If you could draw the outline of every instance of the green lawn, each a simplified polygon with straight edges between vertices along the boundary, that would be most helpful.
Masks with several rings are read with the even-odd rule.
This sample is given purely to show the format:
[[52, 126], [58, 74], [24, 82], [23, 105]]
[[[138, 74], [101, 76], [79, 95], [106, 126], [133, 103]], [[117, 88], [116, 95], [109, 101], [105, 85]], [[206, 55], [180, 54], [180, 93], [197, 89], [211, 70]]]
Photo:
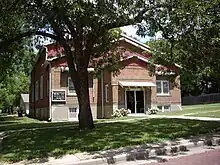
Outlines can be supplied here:
[[[220, 108], [220, 104], [206, 104], [202, 105], [199, 105], [187, 106], [183, 106], [183, 110], [181, 111], [166, 112], [164, 113], [158, 113], [158, 115], [162, 115], [173, 116], [180, 115], [195, 116], [198, 114], [194, 115], [196, 114], [190, 114], [193, 113], [203, 113], [201, 114], [202, 116], [204, 112], [206, 117], [206, 115], [210, 114], [209, 113], [214, 113], [210, 111], [219, 111], [219, 112], [216, 113], [220, 113]], [[207, 113], [205, 113], [206, 111]]]
[[19, 130], [26, 129], [37, 128], [50, 127], [63, 126], [74, 125], [77, 123], [75, 122], [44, 122], [34, 119], [33, 119], [26, 117], [8, 116], [0, 116], [0, 132], [4, 131]]
[[[8, 116], [0, 116], [0, 132], [5, 131], [10, 131], [28, 129], [40, 128], [49, 127], [59, 127], [66, 126], [64, 127], [71, 126], [69, 127], [74, 126], [78, 124], [79, 123], [75, 121], [73, 122], [49, 122], [41, 121], [34, 119], [26, 117]], [[127, 117], [118, 118], [114, 119], [99, 119], [94, 122], [96, 123], [100, 123], [104, 122], [124, 120], [134, 119], [138, 119], [141, 117], [131, 117], [127, 116]]]
[[173, 139], [214, 132], [220, 130], [220, 122], [213, 122], [189, 120], [175, 119], [146, 119], [144, 120], [136, 120], [112, 123], [96, 123], [96, 128], [92, 131], [79, 131], [76, 124], [71, 127], [43, 129], [41, 130], [17, 131], [7, 133], [7, 138], [4, 139], [2, 143], [2, 149], [0, 152], [0, 161], [14, 162], [27, 159], [42, 158], [47, 158], [51, 156], [58, 157], [66, 154], [70, 154], [87, 151], [97, 151], [128, 146], [155, 142], [166, 139]]
[[200, 113], [191, 115], [187, 115], [185, 116], [189, 116], [202, 117], [209, 117], [216, 118], [220, 118], [220, 110], [216, 112], [212, 112]]

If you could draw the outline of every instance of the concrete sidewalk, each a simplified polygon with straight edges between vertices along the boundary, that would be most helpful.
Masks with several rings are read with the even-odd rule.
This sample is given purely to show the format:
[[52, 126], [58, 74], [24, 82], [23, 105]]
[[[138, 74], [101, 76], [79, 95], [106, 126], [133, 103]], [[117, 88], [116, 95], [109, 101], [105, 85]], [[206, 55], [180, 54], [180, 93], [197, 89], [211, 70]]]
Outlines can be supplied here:
[[200, 117], [186, 116], [173, 116], [159, 115], [149, 115], [148, 118], [167, 118], [182, 119], [196, 120], [207, 121], [220, 121], [220, 118], [216, 118], [206, 117]]
[[[30, 161], [24, 161], [13, 164], [15, 165], [71, 165], [92, 165], [97, 164], [95, 165], [119, 164], [126, 164], [129, 162], [139, 161], [140, 162], [144, 161], [145, 162], [152, 162], [152, 158], [157, 158], [156, 161], [163, 161], [163, 156], [171, 157], [179, 153], [186, 153], [193, 148], [202, 147], [209, 145], [215, 145], [220, 147], [220, 134], [214, 134], [212, 135], [207, 135], [195, 137], [188, 139], [180, 139], [173, 141], [165, 141], [158, 143], [150, 144], [139, 146], [134, 146], [121, 148], [113, 150], [102, 151], [92, 152], [88, 153], [88, 152], [71, 155], [66, 155], [61, 158], [56, 159], [54, 158], [49, 158]], [[2, 164], [5, 165], [7, 164]]]

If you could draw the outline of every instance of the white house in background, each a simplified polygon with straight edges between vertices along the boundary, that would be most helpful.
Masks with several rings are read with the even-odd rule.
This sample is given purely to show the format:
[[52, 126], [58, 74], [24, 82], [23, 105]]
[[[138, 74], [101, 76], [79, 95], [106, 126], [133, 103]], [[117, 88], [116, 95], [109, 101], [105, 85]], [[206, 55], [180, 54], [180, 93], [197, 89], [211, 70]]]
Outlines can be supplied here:
[[20, 101], [20, 107], [23, 111], [23, 114], [24, 112], [27, 116], [29, 113], [29, 94], [21, 94]]

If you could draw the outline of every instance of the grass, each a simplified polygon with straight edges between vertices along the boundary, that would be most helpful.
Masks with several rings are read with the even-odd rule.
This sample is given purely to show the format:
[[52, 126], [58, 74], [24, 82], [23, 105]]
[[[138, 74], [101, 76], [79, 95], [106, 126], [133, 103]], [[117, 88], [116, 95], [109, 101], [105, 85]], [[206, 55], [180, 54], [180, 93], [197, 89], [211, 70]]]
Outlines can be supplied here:
[[220, 118], [220, 109], [219, 111], [213, 112], [200, 113], [191, 115], [186, 115], [189, 116], [202, 117], [207, 117], [216, 118]]
[[2, 142], [2, 149], [0, 152], [0, 161], [15, 162], [23, 160], [39, 158], [58, 157], [67, 154], [73, 154], [79, 152], [101, 151], [104, 150], [128, 146], [137, 145], [155, 142], [166, 139], [167, 140], [186, 137], [218, 131], [220, 128], [220, 122], [213, 122], [189, 120], [177, 119], [147, 119], [143, 120], [137, 120], [109, 123], [96, 123], [96, 128], [92, 131], [79, 131], [76, 125], [71, 126], [73, 127], [54, 128], [38, 130], [18, 131], [6, 133], [7, 137]]
[[207, 111], [207, 114], [212, 113], [212, 111], [219, 111], [220, 114], [220, 104], [206, 104], [204, 105], [199, 105], [187, 106], [183, 106], [183, 110], [181, 111], [166, 112], [164, 113], [158, 113], [158, 115], [175, 116], [181, 115], [185, 115], [195, 116], [197, 115], [193, 115], [198, 113], [206, 114]]
[[[44, 122], [34, 119], [26, 117], [8, 116], [0, 116], [0, 132], [5, 131], [11, 131], [29, 129], [39, 128], [52, 127], [60, 127], [64, 126], [66, 127], [71, 126], [69, 127], [74, 126], [78, 124], [79, 123], [75, 121], [71, 122]], [[114, 121], [134, 119], [134, 120], [139, 118], [141, 117], [135, 117], [127, 116], [125, 117], [113, 119], [99, 119], [94, 122], [97, 123], [101, 123], [105, 122]]]
[[5, 131], [19, 130], [26, 129], [49, 127], [53, 127], [64, 126], [71, 126], [76, 124], [76, 122], [44, 122], [34, 119], [26, 117], [8, 116], [0, 116], [0, 132]]

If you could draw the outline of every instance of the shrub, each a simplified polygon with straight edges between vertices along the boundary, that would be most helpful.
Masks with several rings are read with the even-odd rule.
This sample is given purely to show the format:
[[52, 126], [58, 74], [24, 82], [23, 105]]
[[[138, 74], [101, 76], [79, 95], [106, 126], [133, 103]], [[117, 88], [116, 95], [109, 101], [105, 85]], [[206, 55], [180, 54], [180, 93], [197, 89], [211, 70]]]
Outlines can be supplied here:
[[217, 139], [216, 142], [217, 145], [220, 145], [220, 139]]
[[126, 116], [132, 112], [128, 109], [122, 108], [121, 109], [117, 109], [113, 112], [112, 117], [114, 118], [118, 118]]
[[178, 148], [176, 147], [171, 147], [170, 153], [173, 153], [171, 154], [176, 153], [178, 152]]
[[184, 152], [187, 151], [187, 147], [183, 145], [181, 145], [180, 147], [179, 145], [179, 150]]
[[204, 144], [204, 145], [211, 146], [213, 145], [212, 140], [213, 139], [205, 139]]
[[164, 148], [159, 148], [155, 150], [156, 155], [160, 156], [161, 155], [166, 155], [166, 151], [168, 151]]

